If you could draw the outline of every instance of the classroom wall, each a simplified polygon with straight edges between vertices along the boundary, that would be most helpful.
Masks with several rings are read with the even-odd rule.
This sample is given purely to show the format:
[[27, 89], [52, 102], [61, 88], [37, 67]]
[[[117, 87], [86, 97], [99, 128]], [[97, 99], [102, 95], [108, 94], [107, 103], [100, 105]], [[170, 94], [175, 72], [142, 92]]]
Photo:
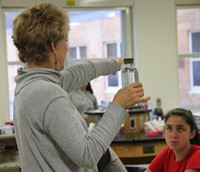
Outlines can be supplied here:
[[176, 31], [176, 9], [174, 0], [134, 0], [134, 10], [133, 14], [134, 18], [134, 36], [135, 56], [140, 74], [140, 79], [144, 85], [146, 95], [150, 95], [152, 97], [151, 101], [152, 101], [154, 108], [156, 103], [156, 98], [161, 98], [162, 106], [164, 111], [167, 111], [172, 108], [179, 106], [178, 73], [177, 43], [176, 38], [177, 38]]
[[[178, 106], [178, 66], [176, 38], [176, 15], [175, 0], [129, 0], [126, 0], [128, 5], [131, 1], [133, 4], [133, 24], [132, 28], [134, 33], [133, 39], [134, 45], [134, 55], [139, 72], [140, 76], [140, 79], [144, 85], [146, 95], [150, 95], [152, 97], [151, 102], [155, 107], [155, 102], [157, 97], [161, 98], [163, 110], [166, 111], [174, 107]], [[1, 81], [0, 88], [0, 124], [9, 119], [8, 110], [7, 100], [8, 96], [5, 94], [8, 94], [7, 74], [4, 68], [7, 68], [7, 63], [4, 58], [2, 58], [5, 54], [5, 47], [0, 46], [0, 77]], [[18, 7], [22, 4], [25, 6], [29, 4], [29, 1], [33, 2], [32, 0], [27, 1], [27, 0], [18, 1], [14, 0], [0, 0], [0, 4], [3, 5], [2, 1], [3, 2]], [[65, 5], [66, 0], [50, 0], [50, 2], [54, 2], [60, 5]], [[2, 29], [2, 27], [0, 27], [0, 39], [4, 38], [5, 34]], [[0, 21], [0, 25], [3, 26], [2, 21]], [[93, 1], [98, 3], [100, 0]], [[35, 2], [40, 2], [40, 0], [36, 0]], [[2, 13], [0, 8], [0, 10], [0, 16]], [[79, 1], [83, 2], [84, 0]]]
[[[3, 26], [3, 22], [0, 17], [0, 38], [1, 42], [0, 49], [0, 82], [0, 125], [1, 125], [6, 121], [9, 119], [9, 106], [7, 102], [9, 102], [8, 99], [8, 82], [7, 75], [8, 77], [7, 70], [7, 63], [3, 57], [5, 54], [3, 50], [5, 50], [5, 46], [2, 41], [3, 40], [5, 40], [5, 33], [3, 32], [3, 28], [1, 26]], [[0, 15], [2, 14], [2, 10], [0, 7]]]

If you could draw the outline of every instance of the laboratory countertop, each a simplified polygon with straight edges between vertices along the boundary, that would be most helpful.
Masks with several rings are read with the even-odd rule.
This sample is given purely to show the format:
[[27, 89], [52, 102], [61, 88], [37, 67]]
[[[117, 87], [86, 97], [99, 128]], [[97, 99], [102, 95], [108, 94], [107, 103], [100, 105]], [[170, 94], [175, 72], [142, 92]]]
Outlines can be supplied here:
[[[92, 109], [87, 111], [86, 110], [85, 114], [90, 115], [103, 115], [104, 114], [106, 109], [101, 110], [103, 109]], [[147, 110], [143, 109], [129, 109], [126, 111], [130, 114], [138, 114], [147, 113], [153, 111], [150, 109]]]
[[140, 132], [142, 133], [126, 134], [117, 134], [114, 139], [112, 143], [143, 143], [151, 141], [152, 142], [165, 141], [164, 136], [162, 134], [154, 136], [146, 136], [144, 132]]

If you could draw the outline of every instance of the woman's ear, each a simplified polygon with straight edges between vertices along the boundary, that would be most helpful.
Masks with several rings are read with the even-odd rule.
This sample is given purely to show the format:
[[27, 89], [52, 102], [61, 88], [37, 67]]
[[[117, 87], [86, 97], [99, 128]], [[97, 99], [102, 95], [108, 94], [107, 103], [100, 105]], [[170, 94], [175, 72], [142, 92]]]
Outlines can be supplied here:
[[51, 42], [51, 49], [54, 55], [55, 53], [56, 55], [56, 48], [54, 42]]
[[194, 138], [196, 134], [196, 130], [193, 130], [190, 134], [190, 139], [193, 139]]

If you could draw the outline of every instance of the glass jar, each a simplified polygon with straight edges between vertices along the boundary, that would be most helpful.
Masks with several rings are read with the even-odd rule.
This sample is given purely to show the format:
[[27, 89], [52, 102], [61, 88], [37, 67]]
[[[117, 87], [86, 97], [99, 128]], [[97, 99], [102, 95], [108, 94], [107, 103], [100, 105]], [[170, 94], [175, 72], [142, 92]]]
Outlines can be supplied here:
[[122, 86], [124, 87], [134, 82], [138, 82], [139, 80], [139, 76], [137, 68], [135, 68], [134, 63], [134, 59], [132, 58], [125, 58], [124, 60], [124, 64], [122, 66]]

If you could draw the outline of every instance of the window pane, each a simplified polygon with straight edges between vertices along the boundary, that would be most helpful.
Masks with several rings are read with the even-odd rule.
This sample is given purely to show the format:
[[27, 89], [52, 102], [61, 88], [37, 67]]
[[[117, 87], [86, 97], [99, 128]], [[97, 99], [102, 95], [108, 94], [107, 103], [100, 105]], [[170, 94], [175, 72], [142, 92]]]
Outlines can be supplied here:
[[[178, 53], [181, 54], [187, 54], [192, 52], [190, 48], [191, 48], [190, 45], [191, 44], [189, 40], [190, 32], [199, 31], [200, 33], [200, 8], [194, 8], [190, 9], [186, 8], [188, 9], [178, 9], [177, 12], [177, 20], [178, 44]], [[195, 37], [197, 36], [195, 33]]]
[[76, 47], [71, 47], [70, 46], [69, 51], [68, 53], [70, 58], [77, 58]]
[[[121, 53], [122, 55], [121, 50], [122, 50], [121, 47], [121, 43], [117, 42], [113, 43], [105, 43], [105, 49], [106, 47], [105, 53], [106, 51], [106, 57], [121, 57]], [[120, 85], [119, 83], [121, 78], [119, 77], [120, 73], [118, 72], [114, 75], [109, 75], [107, 78], [108, 87], [119, 87]]]
[[200, 86], [200, 61], [193, 61], [193, 85], [196, 86]]
[[107, 44], [107, 57], [117, 57], [117, 44], [115, 43], [111, 43], [113, 44]]
[[198, 32], [196, 32], [192, 33], [192, 53], [200, 53], [200, 31]]
[[16, 18], [14, 17], [20, 13], [21, 12], [5, 12], [5, 16], [6, 32], [6, 44], [7, 50], [6, 48], [7, 56], [7, 61], [9, 62], [13, 62], [16, 64], [12, 65], [8, 65], [8, 73], [9, 91], [9, 104], [10, 118], [12, 121], [13, 117], [13, 108], [14, 92], [15, 86], [14, 77], [16, 76], [17, 72], [17, 68], [21, 67], [20, 66], [20, 64], [18, 56], [18, 52], [16, 48], [13, 43], [12, 37], [12, 33], [13, 19]]
[[108, 86], [113, 87], [118, 87], [119, 86], [118, 81], [118, 73], [114, 75], [109, 75], [108, 78]]
[[9, 65], [8, 68], [8, 72], [9, 88], [9, 99], [10, 103], [9, 101], [10, 105], [10, 118], [12, 121], [13, 117], [13, 106], [14, 98], [14, 94], [15, 84], [16, 86], [14, 79], [17, 73], [17, 69], [23, 66], [19, 65]]
[[85, 46], [81, 46], [80, 48], [79, 46], [80, 54], [80, 58], [86, 58], [86, 47]]
[[197, 84], [199, 84], [199, 71], [200, 69], [199, 62], [194, 62], [198, 65], [194, 65], [197, 66], [192, 69], [194, 70], [191, 70], [192, 66], [192, 58], [188, 58], [190, 57], [186, 58], [180, 58], [179, 61], [179, 94], [180, 106], [182, 106], [188, 108], [193, 107], [198, 105], [199, 107], [200, 103], [199, 101], [200, 99], [200, 85]]
[[[107, 57], [117, 57], [117, 43], [107, 43]], [[108, 78], [108, 87], [117, 87], [119, 86], [118, 79], [118, 73], [114, 74], [116, 75], [109, 75]]]
[[14, 18], [16, 18], [14, 17], [20, 13], [21, 12], [6, 12], [5, 14], [6, 30], [6, 38], [7, 54], [7, 59], [9, 62], [14, 61], [19, 61], [18, 54], [16, 47], [14, 45], [11, 36], [12, 38], [12, 28], [13, 24], [12, 23]]

